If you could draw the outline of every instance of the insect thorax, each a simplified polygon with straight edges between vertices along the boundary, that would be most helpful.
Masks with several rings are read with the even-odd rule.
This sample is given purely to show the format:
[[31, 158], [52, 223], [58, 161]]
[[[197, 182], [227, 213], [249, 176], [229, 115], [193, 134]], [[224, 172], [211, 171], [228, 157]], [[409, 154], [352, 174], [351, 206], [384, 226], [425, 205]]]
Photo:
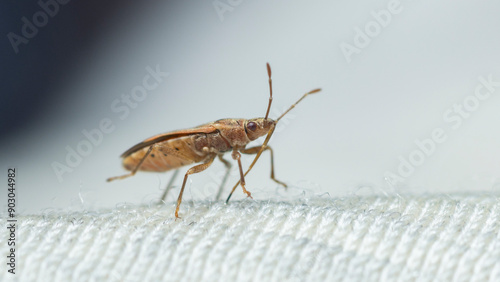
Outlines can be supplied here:
[[231, 145], [221, 136], [219, 132], [204, 134], [197, 134], [192, 137], [194, 144], [194, 149], [200, 153], [207, 153], [206, 148], [208, 148], [208, 152], [213, 153], [223, 153], [232, 150]]

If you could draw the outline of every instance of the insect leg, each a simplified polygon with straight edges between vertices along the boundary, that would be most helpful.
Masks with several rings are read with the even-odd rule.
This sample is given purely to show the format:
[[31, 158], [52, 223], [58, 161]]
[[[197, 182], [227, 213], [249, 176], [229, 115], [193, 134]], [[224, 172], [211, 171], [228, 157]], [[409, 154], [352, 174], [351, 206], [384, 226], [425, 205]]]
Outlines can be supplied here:
[[219, 190], [216, 196], [216, 200], [219, 200], [221, 195], [221, 193], [224, 187], [230, 172], [231, 166], [232, 166], [231, 163], [223, 158], [222, 155], [218, 155], [219, 160], [224, 164], [226, 168], [226, 172], [224, 177], [220, 185]]
[[234, 148], [232, 154], [233, 159], [237, 160], [238, 162], [240, 174], [240, 180], [239, 182], [242, 188], [244, 193], [247, 194], [248, 197], [252, 198], [250, 192], [246, 190], [245, 183], [244, 175], [241, 162], [241, 154], [236, 150], [238, 149]]
[[160, 202], [164, 202], [164, 201], [166, 198], [166, 196], [173, 185], [174, 181], [177, 176], [179, 172], [179, 169], [176, 169], [170, 179], [169, 183], [168, 183], [166, 188], [160, 200]]
[[135, 174], [144, 161], [149, 155], [151, 152], [153, 148], [153, 145], [151, 145], [148, 149], [148, 150], [144, 156], [140, 161], [136, 167], [129, 173], [121, 176], [111, 177], [106, 180], [109, 182], [118, 179], [122, 179], [127, 177], [135, 175]]
[[[274, 164], [273, 151], [270, 146], [266, 146], [264, 149], [264, 151], [269, 150], [271, 159], [271, 179], [277, 183], [284, 186], [286, 189], [287, 187], [288, 186], [284, 183], [276, 179], [274, 173]], [[261, 147], [262, 146], [256, 146], [254, 147], [248, 148], [241, 151], [241, 153], [246, 154], [256, 154], [260, 151]]]
[[[171, 148], [167, 146], [164, 146], [159, 148], [160, 152], [167, 153], [174, 156], [178, 157], [179, 159], [183, 159], [187, 161], [190, 161], [190, 159], [178, 151]], [[169, 182], [165, 190], [160, 199], [160, 203], [164, 201], [169, 191], [173, 185], [174, 181], [176, 178], [178, 174], [179, 170], [177, 169], [176, 169]]]
[[175, 217], [178, 218], [180, 217], [178, 215], [179, 207], [182, 201], [182, 197], [187, 180], [188, 176], [188, 175], [201, 172], [208, 168], [213, 162], [215, 158], [216, 154], [214, 154], [210, 156], [210, 157], [205, 163], [192, 167], [186, 172], [182, 186], [180, 193], [178, 197], [177, 204], [175, 212]]
[[[260, 148], [254, 159], [243, 176], [245, 176], [249, 173], [260, 157], [265, 148], [266, 148], [269, 141], [274, 131], [274, 128], [272, 128], [267, 135], [265, 140], [263, 144], [258, 148]], [[226, 203], [228, 202], [235, 190], [240, 183], [240, 181], [238, 181], [235, 186], [233, 186], [232, 190], [229, 195], [227, 199], [226, 198]], [[241, 171], [241, 167], [240, 165], [240, 169]]]

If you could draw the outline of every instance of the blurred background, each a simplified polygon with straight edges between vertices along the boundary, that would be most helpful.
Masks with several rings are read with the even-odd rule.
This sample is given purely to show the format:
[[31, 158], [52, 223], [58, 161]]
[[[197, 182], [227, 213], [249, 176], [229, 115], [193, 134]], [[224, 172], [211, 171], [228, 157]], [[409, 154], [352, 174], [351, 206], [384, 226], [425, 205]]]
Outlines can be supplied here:
[[[403, 1], [256, 1], [234, 0], [196, 1], [44, 1], [3, 1], [0, 16], [2, 32], [2, 101], [0, 105], [0, 150], [2, 183], [7, 183], [7, 168], [17, 168], [18, 212], [36, 213], [59, 209], [90, 209], [134, 203], [149, 203], [158, 200], [172, 173], [137, 173], [134, 177], [109, 183], [104, 179], [125, 173], [119, 155], [132, 146], [156, 134], [195, 126], [222, 118], [251, 118], [264, 116], [269, 96], [265, 63], [270, 62], [273, 73], [274, 99], [271, 116], [275, 118], [307, 91], [321, 86], [323, 91], [306, 99], [281, 122], [270, 143], [275, 153], [276, 177], [290, 185], [288, 192], [269, 179], [269, 154], [264, 154], [247, 178], [247, 187], [256, 199], [284, 199], [327, 194], [333, 196], [379, 193], [479, 192], [497, 194], [500, 190], [500, 71], [499, 2]], [[190, 177], [183, 199], [214, 199], [225, 167], [217, 161], [204, 172]], [[224, 199], [237, 179], [236, 163], [228, 156], [234, 169], [222, 194]], [[182, 169], [167, 200], [176, 199], [186, 168]], [[6, 206], [6, 191], [0, 194], [1, 206]], [[239, 188], [233, 198], [242, 200], [243, 194]], [[243, 159], [245, 169], [250, 164], [252, 156]]]

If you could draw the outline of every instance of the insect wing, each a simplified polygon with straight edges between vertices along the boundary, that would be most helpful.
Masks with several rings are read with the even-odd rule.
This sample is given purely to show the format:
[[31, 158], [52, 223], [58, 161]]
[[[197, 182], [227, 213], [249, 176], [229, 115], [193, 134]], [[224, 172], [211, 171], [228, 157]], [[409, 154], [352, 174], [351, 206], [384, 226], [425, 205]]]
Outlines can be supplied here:
[[202, 125], [202, 126], [190, 129], [175, 131], [157, 135], [147, 139], [142, 142], [137, 144], [129, 149], [120, 156], [124, 158], [139, 150], [152, 145], [156, 143], [172, 139], [186, 136], [199, 133], [206, 133], [206, 134], [215, 132], [217, 129], [212, 126], [208, 125]]

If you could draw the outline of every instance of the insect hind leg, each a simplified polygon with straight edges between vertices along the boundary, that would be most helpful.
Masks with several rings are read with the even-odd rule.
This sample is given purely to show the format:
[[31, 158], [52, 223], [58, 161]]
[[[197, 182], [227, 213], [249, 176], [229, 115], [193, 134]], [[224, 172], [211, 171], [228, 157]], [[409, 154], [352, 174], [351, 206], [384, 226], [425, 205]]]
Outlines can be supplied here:
[[153, 148], [153, 145], [151, 145], [148, 149], [148, 150], [144, 156], [140, 161], [136, 167], [129, 173], [124, 175], [112, 177], [108, 178], [107, 181], [108, 182], [118, 179], [122, 179], [135, 175], [135, 174], [138, 170], [144, 161], [149, 155], [151, 152]]
[[186, 172], [182, 186], [178, 197], [177, 204], [175, 212], [175, 217], [179, 219], [178, 213], [180, 205], [182, 201], [182, 198], [187, 179], [190, 174], [193, 174], [201, 172], [208, 168], [213, 162], [215, 158], [216, 154], [213, 154], [205, 163], [197, 165], [193, 167], [192, 167]]

